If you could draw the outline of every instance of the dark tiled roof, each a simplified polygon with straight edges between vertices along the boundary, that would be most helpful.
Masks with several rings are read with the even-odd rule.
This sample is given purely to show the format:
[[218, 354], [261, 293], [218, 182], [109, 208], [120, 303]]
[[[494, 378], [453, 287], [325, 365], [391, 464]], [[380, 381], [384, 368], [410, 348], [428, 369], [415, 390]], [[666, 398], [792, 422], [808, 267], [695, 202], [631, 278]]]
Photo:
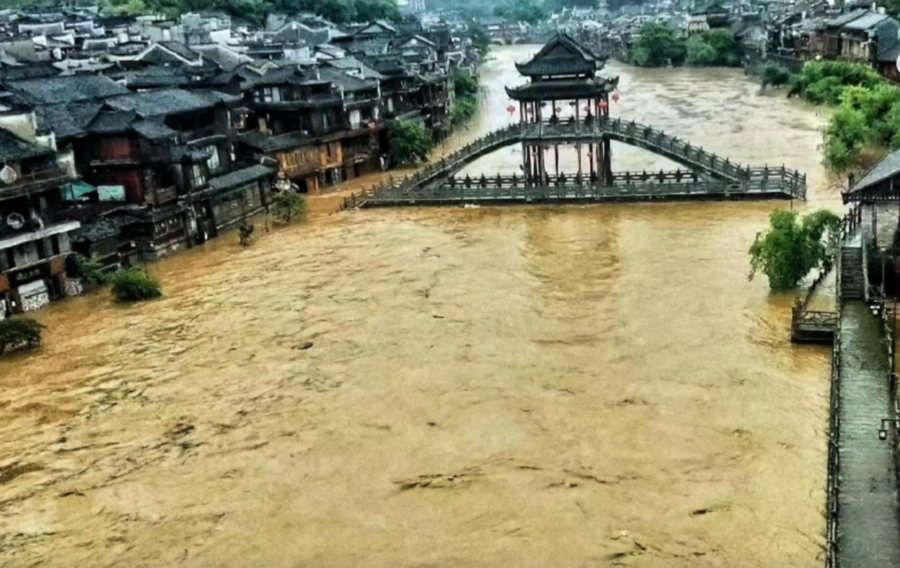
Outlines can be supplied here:
[[79, 136], [85, 134], [90, 123], [97, 115], [103, 106], [101, 102], [81, 102], [77, 103], [65, 103], [53, 105], [40, 105], [35, 110], [38, 120], [38, 126], [41, 131], [52, 130], [58, 139]]
[[192, 49], [202, 54], [205, 59], [213, 62], [226, 71], [231, 71], [243, 63], [249, 61], [250, 58], [240, 53], [223, 46], [215, 44], [209, 45], [200, 45], [192, 47]]
[[383, 77], [379, 72], [367, 66], [357, 59], [353, 57], [346, 57], [337, 59], [325, 60], [323, 64], [346, 71], [357, 71], [361, 70], [364, 79], [382, 79]]
[[894, 45], [883, 50], [878, 53], [876, 58], [878, 62], [892, 63], [896, 63], [900, 55], [900, 41], [894, 44]]
[[853, 20], [842, 26], [842, 29], [858, 31], [865, 31], [877, 26], [889, 18], [889, 16], [872, 12], [870, 12], [860, 17]]
[[861, 17], [869, 11], [866, 9], [856, 9], [826, 21], [825, 24], [828, 27], [841, 27]]
[[187, 75], [182, 67], [149, 67], [141, 69], [122, 73], [117, 77], [125, 80], [125, 86], [133, 89], [144, 88], [174, 87], [188, 84], [189, 80]]
[[591, 73], [600, 68], [605, 60], [598, 57], [580, 43], [564, 33], [559, 33], [548, 42], [528, 63], [515, 65], [519, 72], [524, 75], [579, 74]]
[[194, 61], [198, 59], [200, 55], [192, 50], [186, 45], [183, 43], [175, 41], [164, 41], [158, 43], [163, 47], [183, 58], [190, 61]]
[[10, 132], [4, 129], [0, 129], [0, 158], [11, 161], [18, 161], [36, 157], [54, 155], [54, 150], [28, 142], [19, 138]]
[[118, 235], [122, 227], [136, 222], [135, 218], [129, 215], [113, 215], [115, 216], [101, 217], [86, 223], [82, 223], [81, 227], [70, 234], [73, 242], [87, 242], [89, 243], [101, 241]]
[[239, 140], [246, 145], [254, 149], [264, 152], [275, 152], [295, 148], [313, 143], [313, 138], [298, 132], [279, 135], [277, 136], [265, 136], [257, 131], [251, 131], [242, 135]]
[[729, 10], [717, 2], [710, 2], [710, 3], [702, 7], [691, 12], [694, 15], [725, 14], [728, 14]]
[[137, 120], [131, 124], [131, 128], [139, 135], [150, 140], [161, 140], [175, 137], [178, 133], [160, 122], [147, 120]]
[[185, 91], [180, 89], [167, 89], [126, 95], [112, 98], [106, 101], [108, 106], [118, 110], [134, 110], [141, 118], [162, 116], [166, 115], [200, 110], [212, 107], [216, 101], [205, 93]]
[[276, 169], [260, 165], [255, 165], [244, 169], [235, 171], [219, 177], [209, 179], [208, 184], [211, 191], [218, 191], [238, 187], [247, 183], [267, 177], [273, 177], [277, 173]]
[[411, 40], [415, 40], [427, 46], [432, 48], [436, 48], [437, 46], [434, 42], [429, 39], [418, 34], [405, 34], [394, 40], [390, 42], [394, 46], [399, 46], [408, 42]]
[[514, 88], [506, 88], [507, 94], [512, 98], [518, 100], [544, 100], [574, 98], [583, 98], [600, 93], [608, 93], [614, 91], [618, 84], [618, 77], [614, 78], [570, 80], [564, 81], [551, 81], [530, 83]]
[[330, 81], [336, 87], [343, 87], [345, 92], [351, 92], [377, 88], [377, 83], [369, 82], [359, 78], [351, 76], [344, 72], [337, 69], [329, 68], [322, 68], [320, 71], [320, 76], [322, 80]]
[[355, 33], [359, 35], [380, 34], [393, 34], [397, 33], [397, 29], [385, 20], [377, 20], [376, 22], [369, 24], [358, 30]]
[[135, 111], [105, 111], [99, 113], [88, 126], [88, 131], [97, 134], [117, 134], [127, 132], [136, 117]]
[[900, 173], [900, 149], [888, 155], [880, 161], [873, 167], [858, 181], [854, 185], [850, 190], [851, 193], [860, 192], [880, 182]]
[[11, 91], [20, 95], [33, 104], [52, 104], [100, 99], [129, 92], [125, 88], [105, 76], [97, 75], [73, 75], [31, 80], [11, 81], [6, 83], [6, 87]]
[[0, 78], [4, 81], [10, 81], [58, 76], [61, 71], [49, 63], [30, 63], [26, 65], [8, 67], [4, 66], [0, 72]]

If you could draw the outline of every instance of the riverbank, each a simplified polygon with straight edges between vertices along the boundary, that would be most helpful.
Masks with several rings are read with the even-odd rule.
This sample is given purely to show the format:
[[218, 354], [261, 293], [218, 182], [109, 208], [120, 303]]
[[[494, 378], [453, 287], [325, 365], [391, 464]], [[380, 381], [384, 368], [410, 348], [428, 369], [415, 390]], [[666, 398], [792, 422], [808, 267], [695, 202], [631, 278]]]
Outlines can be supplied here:
[[[747, 248], [775, 204], [715, 203], [710, 204], [363, 211], [315, 215], [311, 223], [279, 230], [246, 249], [221, 239], [157, 264], [167, 297], [147, 304], [123, 308], [100, 296], [72, 299], [38, 314], [51, 329], [42, 353], [0, 360], [0, 509], [0, 541], [7, 566], [191, 565], [342, 566], [538, 566], [632, 559], [646, 567], [737, 566], [819, 568], [822, 543], [828, 389], [828, 350], [791, 347], [787, 333], [793, 296], [771, 296], [764, 281], [747, 282]], [[621, 101], [613, 113], [646, 122], [743, 163], [784, 163], [808, 173], [810, 208], [841, 204], [814, 155], [822, 119], [803, 102], [756, 96], [758, 87], [733, 70], [635, 70], [611, 63], [605, 74], [620, 75]], [[497, 61], [485, 69], [489, 97], [460, 143], [510, 123], [503, 85], [520, 82], [511, 63], [527, 59], [536, 47], [497, 49]], [[615, 169], [666, 169], [669, 164], [636, 148], [615, 145]], [[469, 173], [517, 172], [522, 156], [512, 147], [470, 164]], [[560, 160], [574, 167], [578, 156], [566, 151]]]

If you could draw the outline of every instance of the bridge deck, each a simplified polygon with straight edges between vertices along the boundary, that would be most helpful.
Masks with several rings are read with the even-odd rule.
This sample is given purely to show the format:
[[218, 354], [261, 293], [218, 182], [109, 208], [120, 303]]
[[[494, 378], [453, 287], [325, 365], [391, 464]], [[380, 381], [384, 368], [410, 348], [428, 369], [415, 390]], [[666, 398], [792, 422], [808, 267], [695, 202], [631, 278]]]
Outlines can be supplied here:
[[491, 180], [483, 186], [477, 184], [433, 187], [385, 186], [365, 194], [365, 207], [418, 205], [501, 204], [530, 203], [580, 203], [603, 202], [680, 201], [792, 199], [791, 190], [777, 183], [763, 184], [742, 184], [712, 181], [686, 181], [680, 182], [619, 184], [610, 186], [565, 184], [545, 186], [511, 185], [505, 177], [500, 184]]
[[837, 536], [837, 568], [897, 568], [900, 564], [900, 518], [898, 512], [896, 463], [891, 441], [880, 441], [877, 433], [882, 418], [892, 416], [889, 360], [885, 356], [879, 318], [873, 315], [866, 304], [857, 301], [844, 304], [840, 323], [839, 414]]

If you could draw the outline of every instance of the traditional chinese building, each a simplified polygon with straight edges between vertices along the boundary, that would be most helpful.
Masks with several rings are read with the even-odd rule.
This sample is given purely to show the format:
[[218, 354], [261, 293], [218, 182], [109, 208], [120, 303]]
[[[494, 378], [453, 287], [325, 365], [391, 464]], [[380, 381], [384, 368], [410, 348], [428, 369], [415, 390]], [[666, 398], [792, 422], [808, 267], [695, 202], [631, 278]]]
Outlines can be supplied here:
[[71, 251], [69, 234], [80, 227], [79, 221], [70, 219], [65, 212], [60, 187], [71, 179], [68, 174], [57, 162], [54, 150], [22, 139], [4, 129], [0, 129], [0, 151], [4, 164], [0, 169], [0, 320], [5, 314], [34, 310], [44, 306], [52, 299], [66, 295], [66, 259]]
[[[537, 130], [538, 138], [531, 137], [523, 142], [523, 170], [529, 179], [541, 179], [549, 176], [547, 161], [551, 146], [555, 160], [555, 175], [559, 175], [559, 145], [574, 144], [578, 155], [578, 176], [589, 174], [592, 181], [602, 183], [611, 178], [610, 139], [601, 134], [599, 126], [609, 115], [609, 96], [617, 88], [618, 78], [597, 77], [597, 71], [603, 68], [607, 58], [597, 56], [568, 35], [561, 33], [552, 38], [528, 63], [516, 64], [517, 71], [531, 80], [522, 86], [506, 89], [508, 96], [519, 103], [518, 110], [522, 129]], [[580, 134], [577, 142], [555, 141], [550, 144], [540, 139], [542, 135], [551, 133], [555, 125], [566, 124], [574, 126]], [[587, 146], [587, 173], [584, 168], [583, 146]]]

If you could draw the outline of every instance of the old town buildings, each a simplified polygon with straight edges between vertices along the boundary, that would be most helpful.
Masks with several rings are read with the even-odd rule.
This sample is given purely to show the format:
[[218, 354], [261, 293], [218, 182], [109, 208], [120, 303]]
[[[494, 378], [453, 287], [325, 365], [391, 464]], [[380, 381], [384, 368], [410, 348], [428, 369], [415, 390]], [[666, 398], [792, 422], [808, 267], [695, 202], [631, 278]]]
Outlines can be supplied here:
[[74, 251], [111, 265], [156, 257], [209, 240], [246, 217], [267, 210], [275, 190], [294, 190], [314, 195], [331, 191], [344, 181], [386, 167], [387, 126], [393, 120], [421, 120], [438, 139], [449, 135], [455, 70], [472, 68], [475, 56], [471, 46], [445, 28], [401, 30], [386, 21], [340, 29], [314, 17], [270, 17], [263, 30], [236, 26], [225, 16], [188, 14], [174, 22], [152, 17], [102, 18], [88, 11], [60, 9], [54, 12], [0, 12], [0, 239], [0, 316], [38, 308], [52, 299], [79, 292], [70, 278]]

